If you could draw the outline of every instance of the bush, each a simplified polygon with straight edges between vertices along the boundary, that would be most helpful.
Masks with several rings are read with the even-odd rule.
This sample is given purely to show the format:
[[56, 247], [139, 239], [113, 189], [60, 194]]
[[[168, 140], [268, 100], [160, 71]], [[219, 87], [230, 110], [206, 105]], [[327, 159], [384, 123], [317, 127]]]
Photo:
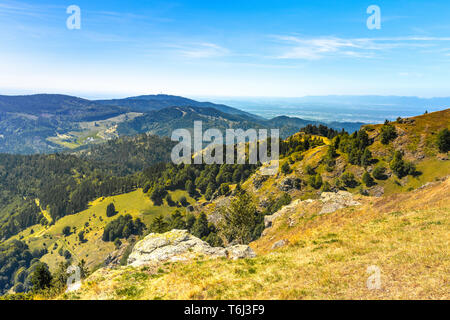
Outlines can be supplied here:
[[51, 286], [52, 276], [50, 272], [47, 264], [40, 262], [36, 267], [32, 274], [31, 280], [33, 285], [33, 290], [36, 291], [42, 290], [50, 287]]
[[155, 206], [159, 206], [163, 204], [163, 200], [167, 193], [167, 192], [164, 188], [159, 186], [160, 187], [156, 187], [154, 191], [152, 193], [150, 197], [153, 202]]
[[362, 180], [367, 187], [370, 187], [374, 185], [375, 183], [375, 182], [371, 175], [369, 174], [371, 173], [365, 172], [362, 177]]
[[398, 178], [402, 178], [408, 175], [416, 175], [417, 172], [414, 164], [410, 162], [405, 162], [403, 159], [403, 155], [401, 151], [396, 151], [392, 160], [390, 163], [390, 167], [392, 171], [396, 174]]
[[78, 234], [79, 241], [82, 243], [84, 243], [86, 241], [84, 237], [84, 231], [80, 231]]
[[114, 244], [116, 249], [119, 249], [122, 244], [122, 242], [118, 237], [116, 240], [115, 238]]
[[229, 206], [222, 207], [220, 213], [221, 217], [221, 221], [219, 225], [219, 231], [225, 238], [229, 242], [235, 241], [239, 244], [247, 244], [253, 240], [253, 233], [258, 224], [259, 215], [256, 209], [256, 206], [252, 198], [248, 193], [241, 189], [237, 193], [236, 197], [232, 200]]
[[110, 203], [107, 207], [106, 213], [107, 217], [111, 217], [115, 216], [118, 212], [117, 212], [113, 203]]
[[382, 166], [377, 166], [373, 171], [373, 177], [378, 180], [385, 180], [387, 179], [387, 175], [385, 174], [386, 170], [386, 168]]
[[65, 236], [69, 236], [71, 233], [71, 227], [69, 226], [65, 226], [62, 231], [62, 232]]
[[289, 205], [292, 201], [292, 199], [290, 195], [286, 193], [284, 193], [275, 201], [272, 200], [271, 202], [264, 212], [264, 215], [270, 215], [278, 211], [284, 206]]
[[192, 234], [200, 239], [209, 235], [209, 231], [208, 222], [206, 215], [202, 212], [192, 227]]
[[181, 197], [179, 203], [180, 201], [181, 206], [185, 207], [189, 206], [189, 202], [187, 200], [185, 196], [183, 196]]
[[309, 179], [309, 184], [315, 189], [320, 189], [320, 186], [321, 188], [323, 182], [322, 178], [320, 174], [316, 174], [315, 176], [311, 176]]
[[440, 152], [441, 152], [445, 153], [450, 151], [450, 130], [449, 130], [446, 128], [439, 132], [437, 139], [437, 144]]
[[291, 171], [291, 169], [288, 163], [289, 162], [284, 162], [281, 168], [282, 173], [285, 174], [289, 174]]
[[397, 136], [396, 130], [394, 126], [390, 124], [386, 123], [382, 126], [381, 131], [381, 143], [385, 145], [389, 144], [390, 141], [394, 140]]
[[353, 188], [357, 186], [358, 184], [358, 183], [355, 178], [353, 174], [354, 173], [346, 172], [341, 176], [341, 180], [344, 186], [346, 187]]
[[314, 175], [316, 174], [315, 170], [311, 165], [307, 165], [305, 168], [306, 173], [309, 175]]
[[145, 226], [139, 218], [133, 221], [133, 219], [131, 215], [128, 214], [124, 216], [121, 216], [107, 224], [104, 230], [102, 237], [103, 241], [113, 241], [118, 238], [127, 238], [131, 235], [142, 235], [145, 228]]

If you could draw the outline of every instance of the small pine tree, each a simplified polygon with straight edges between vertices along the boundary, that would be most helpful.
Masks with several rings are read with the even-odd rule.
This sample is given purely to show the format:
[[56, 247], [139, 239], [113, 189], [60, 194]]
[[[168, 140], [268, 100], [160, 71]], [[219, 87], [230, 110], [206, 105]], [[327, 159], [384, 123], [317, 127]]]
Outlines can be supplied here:
[[47, 264], [40, 262], [33, 272], [31, 279], [31, 281], [33, 285], [33, 290], [36, 291], [42, 290], [50, 287], [51, 286], [52, 276], [50, 272]]
[[117, 214], [117, 212], [113, 203], [110, 203], [107, 207], [106, 213], [107, 217], [112, 217]]
[[235, 241], [240, 244], [248, 244], [253, 238], [253, 232], [257, 223], [257, 212], [255, 204], [252, 197], [245, 191], [240, 189], [237, 193], [235, 198], [231, 202], [229, 206], [223, 206], [220, 212], [221, 218], [218, 228], [220, 232], [228, 242]]
[[371, 173], [365, 172], [362, 177], [362, 180], [367, 187], [372, 187], [370, 186], [374, 185], [374, 180], [370, 174]]
[[439, 132], [437, 139], [437, 144], [440, 152], [445, 153], [450, 151], [450, 130], [446, 128]]
[[192, 228], [192, 234], [197, 237], [200, 238], [201, 238], [205, 237], [209, 235], [208, 221], [206, 215], [203, 213], [201, 213], [201, 214], [198, 218], [194, 224]]
[[70, 226], [65, 226], [62, 231], [62, 232], [65, 236], [69, 236], [71, 232], [71, 230]]
[[285, 174], [289, 174], [291, 171], [291, 169], [288, 162], [284, 162], [281, 168], [282, 173]]
[[386, 172], [386, 168], [380, 165], [376, 167], [375, 168], [372, 173], [374, 178], [378, 180], [385, 180], [387, 177], [385, 173]]
[[372, 161], [372, 155], [371, 151], [367, 148], [366, 148], [363, 153], [361, 157], [361, 158], [360, 162], [362, 166], [366, 167], [370, 165]]
[[168, 231], [168, 225], [164, 220], [163, 216], [162, 215], [158, 215], [160, 216], [155, 217], [150, 226], [150, 231], [156, 233], [163, 233]]

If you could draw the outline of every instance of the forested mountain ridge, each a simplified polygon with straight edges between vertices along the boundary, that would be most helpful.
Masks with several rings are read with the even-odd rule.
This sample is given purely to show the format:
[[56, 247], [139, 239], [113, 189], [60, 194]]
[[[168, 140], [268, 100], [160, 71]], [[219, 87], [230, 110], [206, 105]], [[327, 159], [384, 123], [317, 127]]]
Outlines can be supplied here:
[[182, 107], [188, 107], [211, 108], [215, 109], [219, 111], [233, 115], [239, 115], [261, 120], [262, 118], [252, 114], [242, 111], [238, 109], [221, 104], [217, 104], [209, 102], [201, 102], [178, 96], [160, 94], [156, 95], [145, 95], [121, 99], [103, 100], [96, 100], [95, 102], [100, 104], [127, 107], [134, 111], [141, 112], [146, 112], [153, 111], [175, 106]]
[[[307, 124], [320, 124], [315, 121], [308, 121], [297, 118], [281, 117], [267, 120], [243, 111], [228, 106], [215, 104], [207, 102], [201, 102], [181, 97], [164, 95], [142, 96], [122, 99], [93, 101], [65, 95], [40, 94], [28, 96], [0, 96], [0, 152], [24, 154], [49, 153], [86, 147], [93, 144], [100, 144], [123, 135], [133, 135], [139, 133], [154, 133], [170, 137], [172, 131], [181, 128], [193, 128], [193, 121], [200, 120], [204, 121], [207, 127], [215, 126], [221, 129], [230, 128], [255, 128], [280, 129], [282, 137], [286, 137], [294, 133]], [[338, 129], [344, 129], [350, 132], [358, 130], [362, 123], [334, 123], [329, 126]]]

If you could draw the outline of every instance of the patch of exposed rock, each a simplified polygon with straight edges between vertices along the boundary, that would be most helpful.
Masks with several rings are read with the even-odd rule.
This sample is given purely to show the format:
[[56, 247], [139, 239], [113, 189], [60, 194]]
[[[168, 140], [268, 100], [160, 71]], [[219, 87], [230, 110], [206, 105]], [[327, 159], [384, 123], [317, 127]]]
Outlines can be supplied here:
[[374, 187], [370, 190], [370, 193], [371, 195], [376, 197], [380, 197], [384, 195], [384, 188], [382, 186], [378, 185]]
[[284, 179], [283, 179], [278, 186], [278, 188], [282, 191], [287, 192], [294, 189], [298, 189], [297, 190], [301, 188], [301, 180], [298, 178], [294, 178], [288, 177]]
[[353, 199], [353, 195], [351, 193], [344, 191], [338, 191], [337, 193], [329, 192], [322, 192], [320, 200], [323, 202], [323, 206], [319, 214], [331, 213], [343, 208], [360, 205], [361, 204]]
[[284, 239], [276, 242], [272, 245], [272, 249], [275, 249], [283, 247], [289, 244], [289, 241], [286, 239]]
[[266, 175], [258, 175], [254, 178], [253, 183], [253, 185], [256, 190], [260, 189], [262, 185], [268, 178], [268, 176]]
[[114, 267], [120, 265], [120, 261], [125, 252], [127, 248], [127, 246], [126, 244], [122, 244], [119, 249], [112, 252], [107, 256], [104, 262], [104, 265], [107, 267]]
[[264, 219], [265, 228], [270, 228], [272, 225], [274, 220], [275, 220], [279, 217], [285, 214], [291, 214], [295, 212], [295, 210], [301, 201], [302, 200], [299, 199], [295, 200], [290, 204], [283, 207], [278, 211], [274, 214], [265, 216]]
[[225, 257], [230, 259], [251, 258], [257, 256], [250, 247], [245, 245], [238, 245], [226, 248], [218, 247], [212, 247], [204, 241], [190, 234], [185, 230], [173, 230], [162, 234], [158, 234], [152, 233], [147, 236], [136, 244], [132, 252], [128, 258], [128, 265], [135, 266], [140, 266], [151, 263], [167, 261], [183, 261], [190, 260], [201, 255], [211, 258], [216, 258]]

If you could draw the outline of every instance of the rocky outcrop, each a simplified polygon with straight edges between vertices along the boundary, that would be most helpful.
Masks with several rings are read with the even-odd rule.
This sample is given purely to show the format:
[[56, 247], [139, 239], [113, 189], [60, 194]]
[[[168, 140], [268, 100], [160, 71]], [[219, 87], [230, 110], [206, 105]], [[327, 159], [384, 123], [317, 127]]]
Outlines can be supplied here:
[[217, 258], [224, 257], [232, 259], [251, 258], [256, 256], [252, 249], [248, 246], [244, 245], [239, 245], [226, 248], [218, 247], [212, 247], [207, 243], [196, 237], [190, 234], [185, 230], [173, 230], [163, 234], [150, 234], [136, 244], [132, 252], [128, 258], [128, 265], [137, 266], [158, 262], [169, 261], [183, 261], [190, 260], [201, 255], [211, 258]]
[[289, 241], [286, 239], [284, 239], [276, 242], [272, 245], [272, 249], [275, 249], [283, 247], [289, 244]]
[[127, 248], [127, 246], [126, 244], [122, 244], [119, 249], [112, 252], [107, 256], [104, 262], [104, 265], [109, 268], [115, 267], [119, 265], [120, 265], [120, 261], [125, 252]]
[[285, 206], [275, 213], [274, 214], [265, 216], [264, 219], [265, 228], [270, 228], [272, 225], [274, 220], [283, 215], [287, 213], [289, 214], [294, 212], [298, 205], [301, 201], [300, 199], [297, 199], [290, 204]]
[[298, 178], [294, 178], [288, 177], [284, 179], [283, 179], [278, 186], [278, 188], [282, 191], [287, 192], [294, 189], [298, 189], [297, 190], [301, 188], [301, 180]]
[[323, 203], [323, 206], [319, 214], [331, 213], [346, 207], [359, 205], [361, 204], [353, 199], [353, 195], [351, 193], [344, 191], [338, 191], [337, 193], [329, 192], [323, 192], [320, 199]]

